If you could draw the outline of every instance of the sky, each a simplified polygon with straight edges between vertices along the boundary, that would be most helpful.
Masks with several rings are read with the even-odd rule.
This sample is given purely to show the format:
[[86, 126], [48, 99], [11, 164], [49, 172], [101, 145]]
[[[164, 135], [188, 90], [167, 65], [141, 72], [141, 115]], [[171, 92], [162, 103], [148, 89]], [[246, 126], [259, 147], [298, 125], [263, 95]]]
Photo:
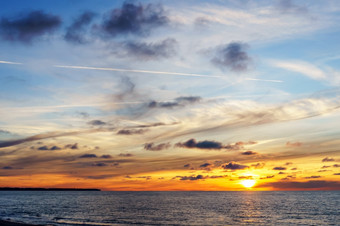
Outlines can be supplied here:
[[247, 0], [179, 1], [139, 1], [13, 0], [2, 2], [0, 14], [0, 187], [98, 188], [105, 190], [209, 190], [213, 191], [264, 190], [340, 190], [340, 54], [339, 36], [340, 2], [331, 0], [297, 0], [257, 1]]

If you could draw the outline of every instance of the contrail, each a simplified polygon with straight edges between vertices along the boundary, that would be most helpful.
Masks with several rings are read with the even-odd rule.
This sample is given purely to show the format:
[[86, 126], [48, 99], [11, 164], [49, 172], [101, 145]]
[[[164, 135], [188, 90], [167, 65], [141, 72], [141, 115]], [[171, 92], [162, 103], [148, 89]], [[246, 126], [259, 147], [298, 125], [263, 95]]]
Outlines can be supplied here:
[[22, 64], [22, 63], [7, 61], [0, 61], [0, 64], [18, 64], [16, 65], [21, 64]]
[[[213, 78], [225, 78], [225, 76], [204, 75], [200, 74], [189, 73], [169, 72], [159, 71], [139, 70], [128, 69], [112, 68], [93, 67], [81, 66], [72, 66], [58, 65], [54, 65], [54, 67], [63, 68], [77, 69], [90, 70], [112, 71], [126, 72], [141, 73], [158, 74], [162, 74], [180, 76], [200, 77]], [[245, 78], [245, 80], [259, 81], [268, 82], [274, 82], [278, 83], [284, 81], [278, 80], [271, 80], [261, 79], [249, 78]]]
[[[159, 71], [139, 70], [130, 69], [112, 68], [93, 67], [81, 66], [77, 66], [57, 65], [52, 66], [54, 67], [63, 68], [76, 69], [91, 70], [112, 71], [127, 72], [140, 73], [157, 74], [161, 74], [179, 76], [199, 77], [214, 78], [220, 78], [222, 79], [226, 77], [224, 76], [210, 75], [197, 74], [193, 73], [189, 73], [169, 72]], [[257, 79], [255, 78], [245, 78], [245, 80], [257, 81], [270, 82], [280, 83], [284, 81], [278, 80]], [[14, 64], [18, 65], [23, 63], [16, 62], [6, 61], [0, 61], [0, 64]]]
[[277, 83], [281, 83], [284, 81], [280, 80], [273, 80], [261, 79], [249, 78], [245, 78], [245, 80], [256, 81], [272, 82]]
[[157, 71], [139, 70], [124, 69], [114, 68], [107, 68], [95, 67], [77, 66], [68, 66], [58, 65], [54, 65], [54, 67], [63, 68], [79, 69], [92, 70], [112, 71], [126, 72], [141, 73], [160, 74], [176, 75], [183, 76], [200, 77], [219, 78], [223, 78], [223, 76], [215, 76], [198, 74], [186, 73], [169, 72]]

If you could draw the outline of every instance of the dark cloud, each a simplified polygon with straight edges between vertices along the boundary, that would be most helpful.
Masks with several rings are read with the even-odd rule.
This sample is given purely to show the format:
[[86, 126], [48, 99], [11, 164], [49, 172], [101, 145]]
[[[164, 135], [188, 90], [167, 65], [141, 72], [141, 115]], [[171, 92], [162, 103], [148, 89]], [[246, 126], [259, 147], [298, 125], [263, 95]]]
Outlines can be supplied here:
[[121, 153], [117, 156], [124, 157], [130, 157], [135, 156], [133, 154], [129, 153]]
[[322, 162], [328, 162], [335, 161], [335, 159], [333, 158], [324, 157], [326, 158], [322, 159]]
[[97, 155], [93, 154], [86, 154], [79, 156], [79, 158], [97, 158]]
[[73, 23], [68, 27], [65, 35], [64, 38], [66, 41], [79, 44], [83, 44], [87, 42], [84, 36], [86, 32], [86, 29], [91, 22], [95, 15], [93, 12], [83, 12], [79, 17], [75, 19]]
[[13, 167], [9, 166], [5, 166], [3, 167], [2, 168], [2, 169], [9, 170], [13, 169]]
[[301, 6], [294, 4], [292, 0], [279, 0], [276, 6], [278, 10], [282, 13], [289, 13], [300, 14], [304, 14], [308, 13], [308, 8], [305, 6]]
[[107, 123], [100, 120], [92, 120], [88, 122], [89, 125], [98, 126], [106, 125]]
[[243, 165], [235, 162], [229, 162], [229, 163], [222, 165], [223, 170], [224, 169], [235, 170], [240, 170], [248, 168], [248, 166], [247, 165]]
[[182, 96], [177, 98], [173, 101], [169, 102], [161, 102], [153, 101], [149, 102], [148, 107], [151, 108], [172, 108], [180, 106], [184, 107], [184, 106], [198, 102], [201, 100], [201, 97], [195, 96]]
[[[158, 60], [162, 58], [168, 58], [174, 56], [176, 53], [177, 42], [175, 39], [169, 38], [162, 41], [153, 43], [138, 42], [132, 41], [128, 41], [122, 44], [123, 50], [127, 51], [124, 55], [136, 58], [140, 60]], [[121, 53], [117, 53], [118, 55], [122, 55]]]
[[178, 147], [191, 148], [208, 149], [220, 149], [224, 148], [223, 144], [219, 142], [213, 141], [202, 141], [198, 142], [194, 139], [189, 139], [188, 141], [181, 143], [177, 143], [176, 146]]
[[307, 177], [303, 177], [306, 179], [314, 179], [321, 178], [321, 176], [311, 176]]
[[340, 167], [340, 164], [334, 164], [333, 167], [338, 168]]
[[108, 159], [112, 158], [112, 156], [107, 154], [100, 156], [100, 158]]
[[238, 42], [233, 42], [227, 45], [218, 47], [215, 56], [211, 61], [212, 63], [223, 70], [226, 69], [237, 72], [247, 71], [249, 68], [250, 64], [252, 60], [251, 59], [248, 55], [246, 51], [249, 45]]
[[275, 167], [271, 170], [286, 170], [288, 168], [284, 167]]
[[107, 166], [107, 164], [102, 162], [97, 162], [99, 163], [93, 163], [92, 166], [98, 167], [102, 167]]
[[0, 23], [0, 34], [3, 39], [14, 42], [18, 41], [24, 43], [30, 43], [38, 37], [51, 33], [60, 26], [61, 20], [58, 16], [46, 13], [42, 11], [31, 11], [20, 16], [16, 18], [8, 18], [2, 17]]
[[50, 150], [61, 150], [61, 148], [57, 146], [55, 146], [55, 145], [51, 147]]
[[255, 155], [259, 153], [252, 151], [246, 151], [241, 153], [243, 155]]
[[42, 146], [37, 149], [39, 150], [49, 150], [49, 148], [45, 145], [46, 146]]
[[291, 162], [286, 162], [285, 164], [286, 166], [294, 164]]
[[275, 175], [269, 175], [265, 177], [261, 177], [260, 179], [270, 179], [275, 177]]
[[152, 29], [168, 24], [169, 20], [164, 11], [162, 5], [150, 4], [144, 5], [140, 4], [136, 4], [128, 2], [124, 2], [122, 7], [114, 9], [107, 15], [105, 17], [101, 25], [96, 27], [103, 31], [106, 37], [115, 37], [119, 35], [129, 35], [146, 36], [150, 33]]
[[163, 143], [156, 145], [153, 143], [147, 143], [144, 145], [144, 149], [150, 151], [160, 151], [166, 149], [168, 149], [171, 145], [168, 143]]
[[191, 180], [189, 181], [201, 180], [206, 178], [208, 178], [202, 175], [198, 175], [196, 176], [177, 176], [181, 179], [179, 180]]
[[292, 190], [298, 189], [296, 190], [304, 189], [308, 189], [327, 190], [340, 190], [340, 183], [336, 181], [315, 180], [314, 180], [310, 180], [312, 181], [302, 182], [277, 182], [269, 183], [265, 186], [270, 186], [277, 189]]
[[297, 168], [291, 168], [291, 170], [297, 170]]
[[74, 143], [76, 144], [69, 144], [65, 145], [65, 148], [72, 149], [78, 149], [78, 143]]
[[48, 146], [44, 145], [45, 146], [38, 147], [37, 150], [43, 150], [41, 151], [47, 150], [51, 150], [52, 151], [57, 150], [61, 150], [61, 148], [57, 146], [55, 146], [55, 145], [49, 148]]
[[191, 164], [185, 164], [186, 165], [182, 166], [186, 168], [191, 167]]
[[292, 175], [287, 175], [286, 177], [281, 179], [282, 180], [289, 180], [296, 179], [296, 177]]
[[332, 175], [340, 175], [340, 173], [335, 173]]
[[199, 166], [202, 168], [205, 168], [213, 165], [209, 163], [205, 163]]
[[121, 130], [120, 130], [116, 133], [119, 135], [127, 135], [142, 134], [144, 133], [148, 130], [142, 129], [123, 129]]

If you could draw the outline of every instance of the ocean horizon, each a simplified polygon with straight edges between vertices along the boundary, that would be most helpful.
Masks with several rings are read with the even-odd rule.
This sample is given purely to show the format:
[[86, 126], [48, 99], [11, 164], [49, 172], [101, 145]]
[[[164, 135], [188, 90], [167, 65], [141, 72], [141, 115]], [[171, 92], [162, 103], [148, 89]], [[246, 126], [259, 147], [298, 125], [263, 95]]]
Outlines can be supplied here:
[[142, 225], [272, 225], [338, 225], [340, 221], [340, 191], [0, 191], [0, 219], [29, 224], [62, 226], [63, 225]]

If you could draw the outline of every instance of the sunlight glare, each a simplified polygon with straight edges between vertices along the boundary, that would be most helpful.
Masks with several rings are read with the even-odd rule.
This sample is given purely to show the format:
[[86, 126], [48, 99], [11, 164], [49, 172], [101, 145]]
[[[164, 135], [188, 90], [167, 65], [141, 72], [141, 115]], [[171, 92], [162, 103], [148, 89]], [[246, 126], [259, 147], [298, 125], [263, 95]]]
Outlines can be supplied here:
[[244, 187], [249, 188], [253, 187], [256, 182], [255, 180], [243, 180], [240, 182]]

